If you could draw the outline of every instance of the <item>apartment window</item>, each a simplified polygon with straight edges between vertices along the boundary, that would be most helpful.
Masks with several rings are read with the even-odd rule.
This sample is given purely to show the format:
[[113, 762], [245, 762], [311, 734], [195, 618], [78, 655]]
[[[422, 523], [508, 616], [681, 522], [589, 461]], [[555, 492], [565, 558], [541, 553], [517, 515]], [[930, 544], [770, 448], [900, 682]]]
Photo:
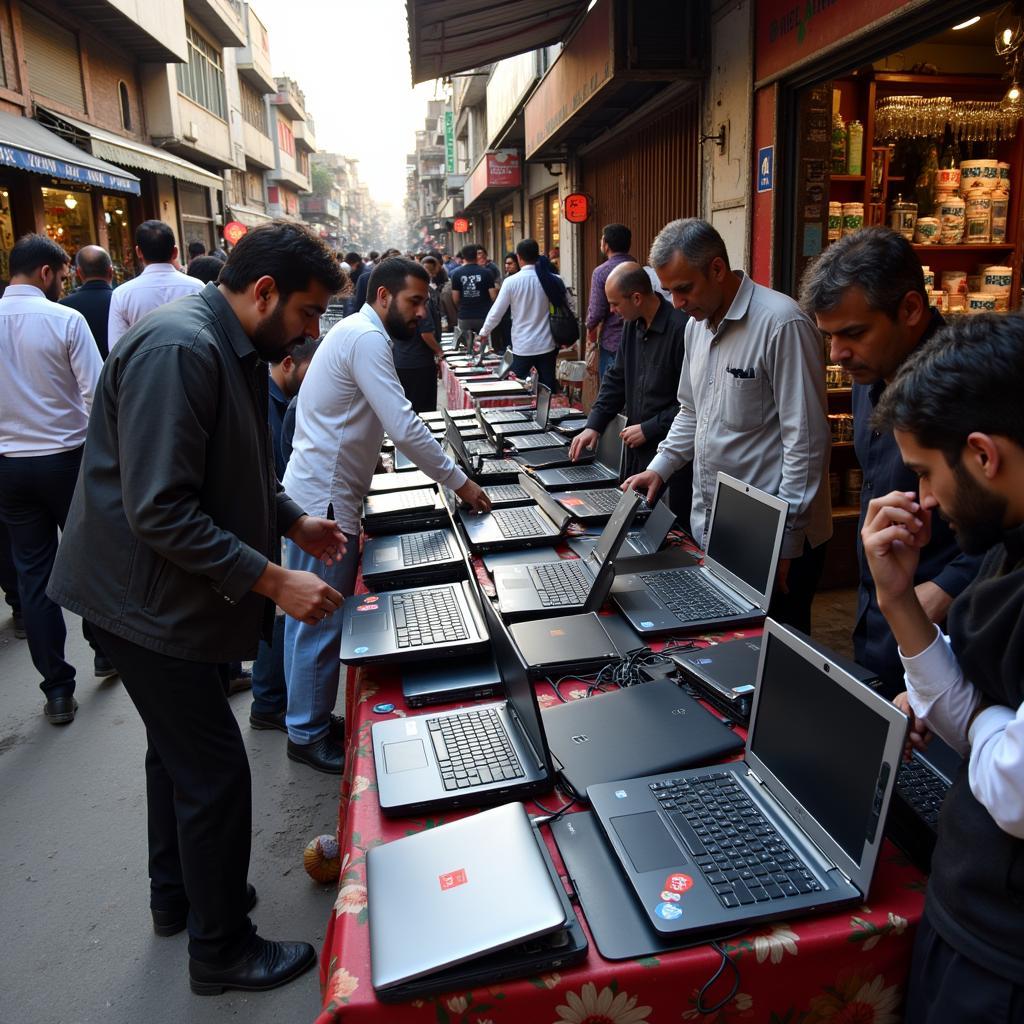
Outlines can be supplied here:
[[118, 82], [118, 93], [120, 105], [121, 121], [123, 129], [131, 131], [132, 127], [130, 101], [128, 89], [126, 84], [123, 80]]
[[263, 188], [263, 178], [261, 174], [246, 171], [245, 178], [246, 199], [249, 205], [263, 208], [265, 204]]
[[287, 122], [278, 119], [278, 139], [280, 148], [285, 152], [294, 157], [295, 153], [294, 135], [290, 126]]
[[192, 24], [185, 22], [189, 56], [188, 64], [176, 64], [179, 91], [198, 104], [222, 119], [226, 119], [225, 90], [221, 52], [196, 31]]
[[230, 205], [243, 205], [245, 202], [245, 172], [237, 170], [228, 170], [228, 200]]
[[29, 87], [34, 94], [49, 98], [72, 110], [84, 112], [85, 106], [78, 38], [74, 32], [54, 23], [53, 19], [23, 4], [21, 8], [22, 30], [26, 61], [29, 72]]
[[310, 173], [309, 157], [307, 153], [303, 152], [298, 154], [297, 159], [297, 168], [301, 174], [308, 177]]
[[241, 107], [243, 119], [249, 124], [257, 129], [264, 135], [268, 135], [266, 108], [263, 96], [258, 93], [248, 82], [240, 78]]

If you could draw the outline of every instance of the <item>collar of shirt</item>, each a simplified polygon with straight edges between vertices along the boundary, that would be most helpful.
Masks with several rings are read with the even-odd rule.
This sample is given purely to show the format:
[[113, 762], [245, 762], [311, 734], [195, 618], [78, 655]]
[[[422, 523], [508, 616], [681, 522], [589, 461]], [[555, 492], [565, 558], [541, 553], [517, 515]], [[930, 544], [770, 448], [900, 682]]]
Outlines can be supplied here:
[[250, 356], [258, 356], [249, 336], [245, 333], [238, 318], [230, 304], [220, 291], [217, 285], [211, 282], [207, 284], [202, 291], [198, 293], [217, 315], [218, 321], [225, 331], [237, 356], [240, 360]]
[[182, 272], [169, 263], [161, 262], [148, 264], [144, 267], [141, 276], [156, 274], [168, 274], [170, 273], [177, 274]]
[[82, 283], [76, 291], [89, 290], [112, 290], [112, 286], [104, 280], [88, 280]]
[[46, 295], [40, 288], [30, 285], [9, 285], [3, 293], [4, 297], [32, 297], [46, 299]]
[[385, 336], [392, 347], [394, 346], [394, 341], [385, 327], [378, 313], [369, 303], [365, 303], [359, 312], [367, 318], [371, 323], [375, 327]]
[[747, 314], [754, 288], [752, 280], [742, 271], [733, 271], [740, 281], [739, 288], [728, 310], [712, 333], [717, 335], [726, 321], [741, 321]]
[[642, 320], [638, 323], [639, 331], [639, 336], [643, 338], [651, 334], [661, 334], [665, 332], [672, 307], [663, 296], [659, 296], [660, 300], [658, 308], [649, 325], [644, 325]]

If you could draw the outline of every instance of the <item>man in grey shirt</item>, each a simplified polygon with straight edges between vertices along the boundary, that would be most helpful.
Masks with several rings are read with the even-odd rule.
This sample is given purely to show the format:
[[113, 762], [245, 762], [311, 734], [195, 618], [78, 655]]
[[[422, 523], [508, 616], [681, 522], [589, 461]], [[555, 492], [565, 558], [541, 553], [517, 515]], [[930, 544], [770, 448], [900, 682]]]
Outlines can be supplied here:
[[695, 470], [690, 525], [694, 540], [703, 547], [712, 506], [717, 472], [722, 471], [788, 501], [789, 509], [770, 615], [809, 633], [811, 604], [824, 564], [825, 544], [832, 534], [831, 509], [827, 477], [831, 441], [826, 412], [823, 341], [819, 330], [791, 298], [756, 284], [741, 272], [731, 270], [723, 239], [709, 223], [693, 218], [670, 222], [655, 239], [649, 259], [663, 286], [671, 292], [674, 306], [690, 314], [685, 337], [686, 350], [679, 386], [679, 412], [647, 471], [629, 478], [623, 486], [648, 492], [650, 501], [677, 469], [692, 461]]

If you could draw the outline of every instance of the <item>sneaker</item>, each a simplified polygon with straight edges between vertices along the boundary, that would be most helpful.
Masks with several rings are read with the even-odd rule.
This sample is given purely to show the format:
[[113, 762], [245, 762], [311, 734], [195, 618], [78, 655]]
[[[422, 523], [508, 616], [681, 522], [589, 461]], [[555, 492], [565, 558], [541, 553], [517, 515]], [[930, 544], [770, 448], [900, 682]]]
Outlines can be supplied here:
[[118, 670], [106, 656], [100, 653], [96, 653], [94, 659], [94, 675], [98, 678], [107, 678], [118, 675]]
[[27, 635], [22, 615], [19, 613], [12, 613], [13, 627], [14, 636], [18, 639], [25, 639]]

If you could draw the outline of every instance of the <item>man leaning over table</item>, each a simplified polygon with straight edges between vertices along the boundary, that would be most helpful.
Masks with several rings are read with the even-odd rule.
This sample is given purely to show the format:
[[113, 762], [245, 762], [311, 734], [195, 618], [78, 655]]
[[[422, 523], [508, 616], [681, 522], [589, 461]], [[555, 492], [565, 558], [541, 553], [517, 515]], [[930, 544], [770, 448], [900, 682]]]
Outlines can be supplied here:
[[[427, 313], [429, 274], [414, 260], [396, 257], [383, 260], [369, 275], [367, 304], [331, 328], [314, 356], [297, 401], [293, 447], [283, 486], [305, 507], [325, 516], [330, 508], [348, 540], [348, 552], [339, 563], [325, 567], [293, 544], [285, 544], [288, 567], [316, 572], [347, 599], [354, 591], [358, 564], [361, 509], [377, 464], [385, 431], [399, 450], [435, 481], [454, 490], [462, 500], [480, 512], [491, 508], [483, 489], [467, 478], [437, 443], [406, 397], [393, 362], [393, 339], [411, 340]], [[285, 669], [288, 692], [288, 757], [322, 772], [340, 774], [344, 764], [344, 745], [331, 729], [331, 714], [337, 699], [340, 670], [341, 617], [312, 624], [289, 618], [285, 625]]]

